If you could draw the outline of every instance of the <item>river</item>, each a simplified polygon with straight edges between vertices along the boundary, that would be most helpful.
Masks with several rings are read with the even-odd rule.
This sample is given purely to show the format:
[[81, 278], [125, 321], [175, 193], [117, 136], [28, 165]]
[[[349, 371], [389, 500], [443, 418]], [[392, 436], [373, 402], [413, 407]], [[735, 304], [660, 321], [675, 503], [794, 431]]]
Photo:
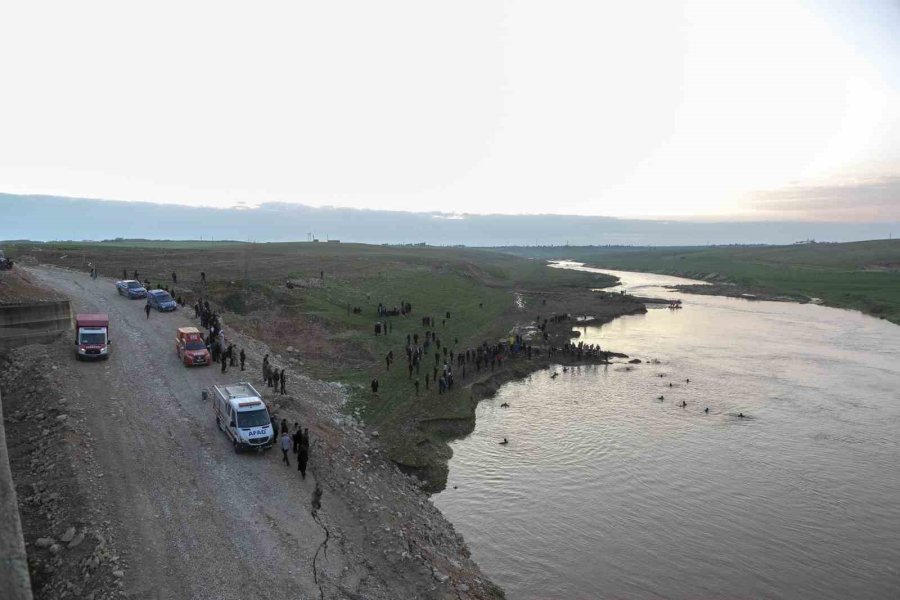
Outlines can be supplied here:
[[466, 539], [478, 564], [516, 600], [619, 598], [790, 598], [827, 599], [900, 598], [900, 327], [856, 312], [817, 306], [683, 294], [663, 289], [666, 284], [699, 282], [650, 274], [597, 270], [620, 277], [624, 288], [639, 295], [682, 299], [684, 309], [650, 308], [646, 314], [621, 318], [605, 326], [582, 328], [581, 340], [658, 364], [596, 366], [535, 372], [528, 380], [510, 383], [478, 406], [475, 431], [454, 444], [447, 489], [432, 499]]

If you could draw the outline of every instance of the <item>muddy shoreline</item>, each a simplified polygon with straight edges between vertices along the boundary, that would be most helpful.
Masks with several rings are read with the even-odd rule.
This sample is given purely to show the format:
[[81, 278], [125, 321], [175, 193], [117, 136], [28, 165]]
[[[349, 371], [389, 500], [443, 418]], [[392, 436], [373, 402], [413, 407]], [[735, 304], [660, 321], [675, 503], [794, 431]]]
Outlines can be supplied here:
[[600, 326], [623, 316], [647, 313], [644, 300], [655, 304], [657, 300], [615, 295], [621, 302], [613, 312], [601, 316], [581, 317], [572, 317], [547, 328], [548, 339], [544, 341], [535, 341], [535, 353], [531, 359], [521, 356], [507, 359], [497, 370], [487, 372], [464, 385], [464, 389], [468, 391], [468, 402], [464, 415], [451, 417], [436, 416], [419, 419], [417, 426], [432, 437], [439, 437], [442, 443], [434, 447], [423, 448], [423, 452], [430, 452], [432, 459], [422, 464], [410, 464], [394, 459], [395, 464], [405, 473], [415, 476], [423, 481], [423, 489], [430, 494], [439, 493], [445, 489], [449, 470], [449, 460], [453, 457], [449, 442], [466, 437], [474, 431], [476, 423], [476, 410], [479, 402], [494, 396], [504, 384], [526, 379], [535, 373], [548, 369], [555, 365], [578, 366], [612, 364], [611, 359], [628, 359], [628, 355], [612, 351], [605, 351], [603, 356], [584, 356], [580, 358], [558, 351], [549, 357], [548, 347], [560, 348], [566, 343], [577, 339], [581, 333], [574, 327]]

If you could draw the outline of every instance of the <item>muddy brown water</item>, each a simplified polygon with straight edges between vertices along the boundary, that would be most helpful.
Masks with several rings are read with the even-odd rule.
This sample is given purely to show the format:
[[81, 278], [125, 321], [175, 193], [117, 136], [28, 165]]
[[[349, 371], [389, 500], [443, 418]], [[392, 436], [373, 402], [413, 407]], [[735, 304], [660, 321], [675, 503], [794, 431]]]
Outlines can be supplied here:
[[582, 330], [582, 339], [659, 364], [595, 366], [537, 372], [528, 380], [505, 385], [495, 397], [479, 404], [475, 432], [454, 443], [448, 485], [433, 501], [464, 535], [478, 564], [515, 599], [580, 598], [900, 598], [900, 327], [854, 312], [818, 306], [682, 294], [665, 290], [662, 286], [693, 281], [650, 274], [614, 272], [625, 288], [638, 294], [684, 300], [681, 311], [661, 308]]

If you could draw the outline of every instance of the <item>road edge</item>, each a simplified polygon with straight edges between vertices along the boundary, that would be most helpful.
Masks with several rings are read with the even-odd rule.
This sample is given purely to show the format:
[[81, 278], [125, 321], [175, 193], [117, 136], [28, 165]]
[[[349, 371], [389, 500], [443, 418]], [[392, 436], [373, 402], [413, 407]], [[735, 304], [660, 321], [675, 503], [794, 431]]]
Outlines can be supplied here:
[[0, 450], [3, 454], [0, 458], [0, 597], [10, 600], [32, 600], [32, 593], [27, 558], [16, 493], [12, 479], [5, 433], [2, 405], [2, 395], [0, 395]]

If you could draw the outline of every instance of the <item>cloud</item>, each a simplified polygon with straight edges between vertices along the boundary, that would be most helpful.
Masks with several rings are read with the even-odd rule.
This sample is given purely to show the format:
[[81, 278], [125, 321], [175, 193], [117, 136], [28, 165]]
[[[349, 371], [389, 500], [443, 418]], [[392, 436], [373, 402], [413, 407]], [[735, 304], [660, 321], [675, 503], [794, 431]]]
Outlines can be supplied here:
[[874, 177], [858, 178], [849, 182], [812, 185], [797, 184], [780, 189], [759, 191], [751, 194], [746, 203], [750, 209], [773, 217], [831, 221], [858, 221], [900, 220], [900, 175], [883, 175]]

